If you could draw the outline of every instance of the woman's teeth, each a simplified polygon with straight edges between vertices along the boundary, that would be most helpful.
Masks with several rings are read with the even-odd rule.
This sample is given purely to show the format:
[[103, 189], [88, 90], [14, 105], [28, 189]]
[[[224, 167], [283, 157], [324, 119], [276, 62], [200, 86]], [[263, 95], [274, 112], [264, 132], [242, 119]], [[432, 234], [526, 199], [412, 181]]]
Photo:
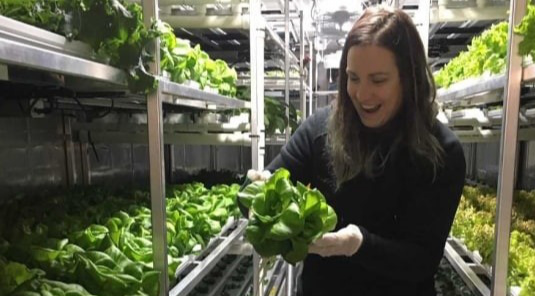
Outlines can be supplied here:
[[364, 110], [364, 111], [369, 112], [373, 112], [377, 111], [380, 107], [382, 105], [378, 104], [376, 105], [361, 105]]

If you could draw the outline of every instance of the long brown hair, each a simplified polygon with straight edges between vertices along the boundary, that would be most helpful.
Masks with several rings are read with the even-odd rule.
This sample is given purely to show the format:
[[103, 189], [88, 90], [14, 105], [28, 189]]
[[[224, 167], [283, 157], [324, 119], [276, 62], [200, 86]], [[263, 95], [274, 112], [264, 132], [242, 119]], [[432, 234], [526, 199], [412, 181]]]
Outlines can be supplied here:
[[[437, 169], [442, 163], [443, 150], [432, 131], [435, 124], [437, 111], [435, 105], [436, 89], [431, 71], [427, 65], [425, 50], [417, 30], [409, 16], [401, 10], [392, 10], [388, 8], [368, 8], [356, 22], [346, 38], [340, 64], [338, 97], [334, 104], [329, 120], [328, 133], [331, 163], [338, 187], [344, 182], [362, 173], [367, 177], [373, 177], [382, 171], [391, 153], [401, 145], [407, 148], [411, 157], [426, 160], [432, 170], [432, 174], [436, 175]], [[386, 156], [380, 156], [379, 147], [370, 146], [369, 139], [362, 137], [364, 128], [347, 91], [347, 83], [348, 77], [346, 73], [348, 52], [352, 46], [380, 45], [394, 53], [402, 87], [402, 105], [396, 117], [401, 121], [400, 131], [396, 136]]]

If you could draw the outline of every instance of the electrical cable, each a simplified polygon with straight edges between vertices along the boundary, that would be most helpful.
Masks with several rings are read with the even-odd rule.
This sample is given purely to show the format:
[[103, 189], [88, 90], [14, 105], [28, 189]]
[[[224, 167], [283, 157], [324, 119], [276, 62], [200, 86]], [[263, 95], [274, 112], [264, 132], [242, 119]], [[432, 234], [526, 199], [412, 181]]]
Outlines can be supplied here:
[[114, 110], [115, 106], [114, 107], [115, 98], [111, 97], [111, 105], [106, 111], [101, 114], [91, 118], [91, 120], [95, 119], [99, 119], [104, 117], [108, 115]]
[[[85, 122], [90, 122], [90, 120], [88, 120], [88, 114], [84, 106], [79, 100], [77, 97], [77, 93], [73, 91], [72, 93], [72, 97], [78, 105], [79, 105], [83, 112], [85, 117], [84, 118]], [[97, 162], [100, 162], [100, 159], [97, 152], [96, 147], [92, 139], [91, 131], [88, 131], [88, 143], [91, 145], [93, 153], [95, 154], [95, 159], [96, 157]]]

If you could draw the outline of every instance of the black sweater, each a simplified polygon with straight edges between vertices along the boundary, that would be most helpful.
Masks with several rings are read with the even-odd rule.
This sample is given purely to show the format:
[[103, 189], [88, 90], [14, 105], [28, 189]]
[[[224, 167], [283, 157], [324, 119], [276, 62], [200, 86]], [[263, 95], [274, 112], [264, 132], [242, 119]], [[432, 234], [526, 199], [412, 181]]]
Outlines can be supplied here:
[[340, 256], [324, 258], [310, 253], [305, 260], [302, 278], [302, 294], [310, 295], [434, 295], [434, 274], [443, 255], [444, 246], [460, 199], [465, 177], [465, 160], [463, 150], [456, 136], [444, 125], [438, 122], [433, 132], [445, 151], [444, 166], [440, 168], [434, 181], [430, 172], [411, 159], [406, 149], [401, 148], [388, 160], [383, 173], [370, 180], [360, 175], [345, 183], [336, 192], [333, 176], [328, 168], [329, 160], [326, 151], [327, 123], [330, 107], [319, 110], [302, 124], [279, 154], [265, 169], [273, 171], [283, 166], [290, 171], [292, 179], [319, 189], [338, 215], [337, 230], [351, 224], [358, 225], [363, 235], [363, 242], [358, 252], [351, 257]]

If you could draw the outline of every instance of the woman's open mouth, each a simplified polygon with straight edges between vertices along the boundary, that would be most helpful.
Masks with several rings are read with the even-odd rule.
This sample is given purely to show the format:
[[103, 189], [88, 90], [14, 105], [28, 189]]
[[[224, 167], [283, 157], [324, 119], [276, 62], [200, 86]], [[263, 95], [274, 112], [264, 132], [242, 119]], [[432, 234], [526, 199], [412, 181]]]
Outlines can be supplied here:
[[362, 110], [367, 113], [370, 114], [372, 114], [378, 111], [382, 105], [381, 104], [371, 105], [367, 105], [361, 104]]

